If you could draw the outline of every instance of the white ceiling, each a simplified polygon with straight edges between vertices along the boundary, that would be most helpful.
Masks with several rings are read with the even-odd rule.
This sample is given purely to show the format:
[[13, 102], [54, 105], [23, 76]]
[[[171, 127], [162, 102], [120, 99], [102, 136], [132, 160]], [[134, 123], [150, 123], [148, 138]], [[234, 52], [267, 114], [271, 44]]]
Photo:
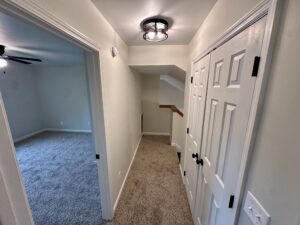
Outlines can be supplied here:
[[140, 45], [153, 44], [150, 42], [143, 41], [140, 23], [146, 18], [156, 16], [166, 17], [172, 23], [169, 32], [168, 30], [169, 38], [167, 40], [158, 44], [188, 44], [204, 20], [217, 0], [92, 0], [99, 10], [114, 28], [124, 41], [129, 45]]
[[0, 44], [7, 46], [6, 51], [6, 55], [12, 55], [28, 57], [36, 57], [42, 59], [43, 63], [33, 63], [36, 65], [66, 65], [84, 63], [84, 53], [82, 49], [55, 35], [50, 32], [43, 29], [34, 25], [8, 15], [0, 13]]

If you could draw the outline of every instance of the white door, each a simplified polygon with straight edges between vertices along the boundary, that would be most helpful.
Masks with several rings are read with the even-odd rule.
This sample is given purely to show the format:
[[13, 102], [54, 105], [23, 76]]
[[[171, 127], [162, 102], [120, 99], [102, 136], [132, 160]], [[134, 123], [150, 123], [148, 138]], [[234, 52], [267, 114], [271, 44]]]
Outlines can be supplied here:
[[190, 92], [190, 105], [188, 125], [187, 144], [187, 151], [185, 157], [185, 169], [186, 173], [185, 177], [189, 203], [192, 211], [194, 207], [196, 190], [197, 183], [198, 169], [197, 158], [200, 158], [200, 150], [202, 133], [205, 108], [205, 104], [207, 84], [208, 77], [209, 61], [210, 56], [209, 55], [194, 63], [193, 67], [192, 82]]
[[197, 190], [197, 202], [194, 213], [194, 222], [198, 225], [233, 225], [236, 213], [238, 197], [237, 183], [239, 178], [239, 173], [245, 139], [256, 79], [252, 74], [255, 57], [260, 55], [264, 32], [265, 24], [265, 19], [262, 19], [221, 46], [211, 53], [210, 70], [207, 91], [206, 110], [205, 115], [202, 147], [201, 154], [204, 164], [200, 169]]
[[[18, 167], [13, 141], [11, 135], [2, 97], [0, 92], [0, 147], [1, 145], [0, 154], [0, 168], [1, 178], [0, 185], [4, 186], [0, 188], [0, 209], [5, 208], [6, 210], [1, 212], [0, 215], [5, 212], [3, 220], [8, 221], [17, 221], [11, 224], [17, 224], [32, 225], [34, 224], [32, 219], [31, 212], [28, 202], [27, 197], [22, 181]], [[4, 195], [7, 201], [4, 201], [3, 197]], [[0, 221], [0, 225], [3, 222], [5, 221]], [[10, 210], [13, 213], [9, 213]]]

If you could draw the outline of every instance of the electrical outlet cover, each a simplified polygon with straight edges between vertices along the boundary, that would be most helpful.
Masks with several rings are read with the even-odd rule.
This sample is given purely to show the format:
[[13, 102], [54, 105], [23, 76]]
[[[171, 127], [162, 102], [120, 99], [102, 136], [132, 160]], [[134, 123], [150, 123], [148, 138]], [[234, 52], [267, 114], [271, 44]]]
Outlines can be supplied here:
[[270, 220], [270, 216], [268, 213], [258, 201], [250, 191], [248, 191], [248, 192], [244, 207], [244, 210], [254, 225], [268, 225]]

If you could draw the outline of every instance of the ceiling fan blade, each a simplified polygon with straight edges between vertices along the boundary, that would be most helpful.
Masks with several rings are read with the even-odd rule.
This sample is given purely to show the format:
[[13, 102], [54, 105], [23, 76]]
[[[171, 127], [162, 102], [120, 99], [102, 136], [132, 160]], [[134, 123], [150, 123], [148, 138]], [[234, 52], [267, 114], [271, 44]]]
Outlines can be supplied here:
[[26, 57], [12, 56], [7, 56], [7, 58], [12, 58], [22, 60], [31, 61], [42, 62], [42, 60], [41, 59], [33, 58]]
[[4, 57], [8, 60], [9, 60], [24, 64], [31, 64], [33, 63], [29, 62], [18, 59], [10, 57]]

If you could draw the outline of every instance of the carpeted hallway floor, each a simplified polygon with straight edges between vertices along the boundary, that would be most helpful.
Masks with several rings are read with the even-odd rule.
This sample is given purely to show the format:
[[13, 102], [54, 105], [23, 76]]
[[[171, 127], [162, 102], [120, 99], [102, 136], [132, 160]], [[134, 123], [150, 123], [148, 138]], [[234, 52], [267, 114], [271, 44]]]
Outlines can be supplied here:
[[35, 225], [99, 225], [104, 223], [101, 216], [100, 196], [98, 174], [94, 150], [92, 146], [92, 138], [90, 134], [78, 133], [48, 132], [44, 132], [33, 137], [16, 144], [17, 156], [28, 196], [34, 219]]
[[176, 151], [169, 145], [169, 137], [157, 136], [143, 136], [143, 137], [123, 191], [119, 204], [116, 211], [115, 217], [110, 224], [115, 225], [193, 225], [192, 218], [185, 190], [180, 173]]
[[144, 136], [141, 142], [118, 205], [113, 222], [104, 222], [101, 217], [100, 196], [98, 181], [97, 167], [94, 156], [94, 151], [91, 145], [91, 135], [87, 134], [52, 132], [45, 132], [16, 144], [18, 158], [34, 219], [36, 225], [135, 225], [193, 225], [192, 218], [179, 169], [176, 152], [169, 144], [169, 138], [162, 136]]

